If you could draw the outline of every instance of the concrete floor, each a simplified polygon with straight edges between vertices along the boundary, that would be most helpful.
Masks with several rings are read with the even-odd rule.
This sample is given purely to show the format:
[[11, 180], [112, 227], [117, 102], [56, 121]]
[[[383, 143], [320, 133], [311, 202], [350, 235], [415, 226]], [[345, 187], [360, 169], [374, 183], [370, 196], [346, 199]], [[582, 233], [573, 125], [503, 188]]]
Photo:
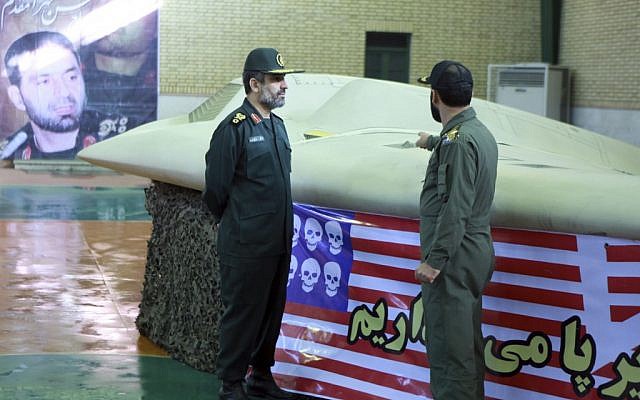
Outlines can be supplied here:
[[150, 183], [144, 178], [112, 174], [80, 175], [57, 174], [0, 168], [0, 399], [102, 399], [217, 399], [218, 383], [213, 375], [201, 372], [171, 359], [166, 352], [139, 334], [135, 326], [143, 281], [147, 241], [151, 230], [151, 221], [144, 207], [144, 188]]
[[[217, 399], [219, 383], [214, 375], [197, 370], [170, 358], [164, 350], [139, 334], [135, 324], [143, 283], [148, 239], [151, 232], [151, 219], [145, 208], [144, 188], [151, 183], [145, 178], [105, 172], [57, 173], [4, 168], [0, 163], [0, 400], [135, 400], [182, 400]], [[299, 400], [312, 400], [317, 398], [300, 395]]]

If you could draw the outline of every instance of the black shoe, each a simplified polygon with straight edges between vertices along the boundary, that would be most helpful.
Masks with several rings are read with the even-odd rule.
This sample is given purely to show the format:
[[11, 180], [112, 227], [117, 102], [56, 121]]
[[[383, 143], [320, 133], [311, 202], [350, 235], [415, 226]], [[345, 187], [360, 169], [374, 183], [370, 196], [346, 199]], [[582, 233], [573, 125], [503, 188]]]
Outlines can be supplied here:
[[241, 382], [237, 382], [228, 384], [224, 383], [220, 386], [219, 394], [219, 400], [249, 400], [246, 394]]
[[247, 380], [247, 393], [248, 395], [271, 400], [283, 400], [296, 399], [296, 395], [293, 393], [285, 391], [278, 387], [270, 372], [266, 373], [259, 373], [253, 372]]

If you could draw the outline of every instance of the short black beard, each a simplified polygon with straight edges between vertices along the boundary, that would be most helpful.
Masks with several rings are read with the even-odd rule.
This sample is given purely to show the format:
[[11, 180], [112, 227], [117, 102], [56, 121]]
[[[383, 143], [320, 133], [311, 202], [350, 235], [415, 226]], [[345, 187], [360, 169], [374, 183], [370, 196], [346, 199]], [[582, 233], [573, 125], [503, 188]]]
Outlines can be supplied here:
[[260, 96], [259, 100], [261, 104], [270, 110], [281, 107], [284, 105], [284, 100], [279, 100], [276, 96], [272, 97], [268, 95], [263, 91]]
[[435, 121], [439, 122], [443, 122], [441, 120], [441, 117], [438, 108], [434, 106], [433, 101], [433, 93], [431, 93], [430, 100], [430, 104], [432, 117]]
[[65, 133], [73, 131], [79, 128], [80, 124], [79, 118], [69, 115], [61, 117], [59, 120], [55, 120], [43, 118], [41, 118], [37, 115], [33, 115], [29, 112], [27, 112], [30, 119], [34, 124], [44, 130], [52, 132], [61, 133]]
[[[83, 107], [79, 111], [78, 115], [66, 115], [55, 118], [48, 118], [41, 115], [36, 111], [36, 107], [30, 102], [23, 98], [27, 115], [32, 123], [42, 129], [50, 132], [61, 133], [68, 133], [80, 128], [80, 121], [86, 102], [83, 103]], [[75, 100], [69, 97], [69, 102], [76, 104]]]

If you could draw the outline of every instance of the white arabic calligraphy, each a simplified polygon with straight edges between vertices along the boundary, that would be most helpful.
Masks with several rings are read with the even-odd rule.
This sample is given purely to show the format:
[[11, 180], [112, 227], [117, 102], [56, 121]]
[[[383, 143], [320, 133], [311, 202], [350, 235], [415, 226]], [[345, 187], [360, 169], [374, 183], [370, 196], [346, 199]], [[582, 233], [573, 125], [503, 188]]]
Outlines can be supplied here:
[[58, 15], [75, 11], [83, 7], [92, 0], [81, 0], [78, 4], [65, 6], [55, 5], [55, 0], [7, 0], [3, 6], [0, 15], [0, 31], [4, 31], [4, 26], [5, 16], [14, 15], [18, 15], [24, 12], [30, 8], [34, 10], [31, 15], [34, 16], [41, 14], [40, 18], [43, 25], [48, 26], [55, 22]]

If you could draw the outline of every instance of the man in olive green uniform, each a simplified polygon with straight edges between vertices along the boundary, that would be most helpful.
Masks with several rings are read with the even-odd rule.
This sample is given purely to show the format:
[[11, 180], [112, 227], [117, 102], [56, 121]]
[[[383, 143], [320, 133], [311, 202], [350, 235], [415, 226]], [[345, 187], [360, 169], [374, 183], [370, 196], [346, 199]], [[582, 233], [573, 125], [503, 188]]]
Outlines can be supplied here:
[[[247, 399], [247, 394], [268, 399], [292, 399], [294, 395], [279, 388], [271, 375], [270, 367], [274, 365], [274, 352], [285, 304], [293, 232], [293, 214], [290, 181], [291, 161], [291, 149], [283, 121], [270, 111], [284, 105], [286, 88], [285, 74], [304, 71], [285, 69], [281, 54], [273, 48], [258, 48], [250, 52], [245, 63], [243, 77], [246, 97], [242, 105], [221, 122], [213, 134], [206, 160], [204, 200], [219, 224], [217, 247], [221, 276], [221, 295], [225, 310], [221, 319], [217, 373], [221, 380], [220, 399]], [[246, 382], [246, 393], [243, 384], [250, 364], [252, 371]]]
[[482, 294], [491, 277], [494, 267], [494, 253], [490, 230], [490, 212], [495, 189], [498, 152], [495, 140], [487, 128], [477, 119], [474, 109], [470, 107], [473, 83], [470, 71], [459, 62], [443, 61], [434, 66], [430, 76], [418, 80], [431, 86], [431, 109], [433, 118], [444, 125], [439, 138], [422, 133], [416, 145], [433, 151], [430, 158], [420, 199], [420, 215], [421, 263], [414, 274], [421, 283], [427, 336], [427, 349], [430, 365], [430, 387], [435, 400], [457, 400], [484, 399], [484, 373], [483, 340], [481, 328]]

